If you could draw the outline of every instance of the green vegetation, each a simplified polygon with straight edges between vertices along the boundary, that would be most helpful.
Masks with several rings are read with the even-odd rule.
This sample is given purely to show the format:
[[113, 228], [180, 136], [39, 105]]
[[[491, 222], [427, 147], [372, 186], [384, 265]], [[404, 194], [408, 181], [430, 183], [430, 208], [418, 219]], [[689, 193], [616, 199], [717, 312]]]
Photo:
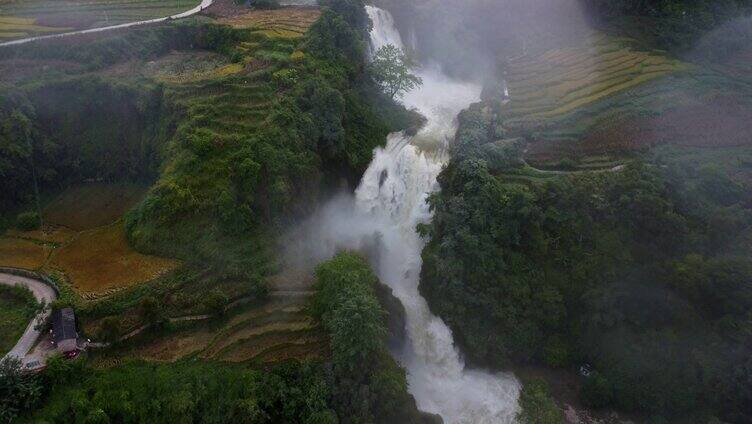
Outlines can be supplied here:
[[433, 223], [420, 229], [430, 240], [425, 250], [421, 289], [434, 310], [447, 321], [471, 361], [496, 367], [521, 362], [576, 369], [585, 362], [594, 365], [594, 376], [586, 380], [581, 398], [592, 407], [612, 407], [676, 419], [700, 420], [710, 416], [741, 423], [751, 417], [749, 392], [741, 388], [750, 377], [748, 368], [749, 348], [752, 266], [747, 254], [752, 226], [752, 211], [746, 195], [750, 190], [749, 148], [725, 148], [711, 152], [664, 147], [621, 170], [520, 180], [506, 176], [515, 166], [489, 155], [488, 145], [494, 143], [482, 107], [464, 112], [454, 159], [439, 178], [442, 191], [429, 199], [435, 215]]
[[638, 0], [584, 0], [583, 2], [594, 16], [603, 21], [604, 26], [617, 31], [639, 37], [666, 50], [686, 50], [692, 47], [698, 39], [711, 30], [736, 17], [744, 15], [752, 11], [752, 2], [745, 0], [706, 1], [700, 0], [685, 1], [673, 0], [663, 0], [647, 2]]
[[320, 365], [290, 364], [262, 372], [245, 367], [215, 363], [185, 362], [161, 365], [133, 362], [112, 369], [102, 370], [83, 368], [75, 363], [57, 363], [55, 372], [45, 372], [45, 378], [52, 386], [48, 400], [43, 407], [33, 413], [31, 418], [35, 421], [56, 422], [68, 422], [72, 419], [84, 422], [142, 422], [163, 423], [186, 422], [238, 422], [261, 423], [289, 422], [336, 423], [336, 415], [328, 408], [327, 401], [329, 390], [323, 377], [323, 370]]
[[354, 254], [344, 253], [317, 267], [316, 295], [314, 299], [313, 314], [319, 318], [331, 337], [333, 372], [333, 402], [343, 422], [366, 423], [429, 422], [430, 418], [421, 416], [408, 392], [405, 371], [396, 363], [387, 350], [387, 333], [385, 315], [376, 295], [376, 286], [380, 284], [364, 259]]
[[[331, 351], [335, 352], [330, 363], [307, 363], [289, 362], [269, 367], [262, 371], [243, 365], [187, 360], [161, 365], [130, 361], [113, 368], [95, 369], [86, 366], [83, 361], [72, 362], [53, 359], [40, 381], [49, 390], [41, 393], [48, 397], [43, 405], [31, 409], [27, 418], [35, 421], [60, 422], [95, 419], [123, 422], [221, 422], [236, 421], [260, 423], [293, 422], [322, 423], [353, 423], [430, 422], [430, 418], [421, 416], [406, 389], [405, 373], [387, 353], [385, 315], [378, 302], [374, 288], [379, 283], [362, 258], [351, 254], [343, 254], [318, 268], [317, 293], [313, 308], [330, 334]], [[144, 297], [139, 308], [149, 322], [161, 322], [163, 317], [153, 299]], [[30, 401], [33, 406], [38, 398]]]
[[[423, 421], [408, 391], [404, 372], [387, 353], [385, 317], [371, 285], [377, 282], [363, 262], [344, 264], [370, 279], [353, 281], [346, 293], [361, 293], [354, 305], [337, 296], [325, 300], [330, 310], [340, 310], [338, 320], [314, 320], [301, 300], [278, 297], [267, 299], [267, 277], [275, 271], [276, 237], [290, 221], [315, 208], [323, 189], [345, 181], [355, 184], [370, 161], [373, 149], [384, 143], [387, 133], [411, 126], [417, 118], [387, 97], [366, 73], [364, 36], [369, 22], [361, 1], [331, 1], [311, 28], [318, 11], [306, 11], [300, 23], [280, 10], [255, 12], [246, 19], [227, 18], [228, 27], [201, 18], [109, 34], [87, 42], [63, 39], [0, 51], [0, 62], [21, 60], [33, 70], [0, 76], [0, 164], [3, 213], [10, 220], [36, 203], [32, 183], [38, 181], [43, 205], [71, 186], [90, 179], [106, 184], [152, 186], [142, 201], [125, 216], [124, 225], [129, 244], [142, 252], [183, 259], [183, 266], [152, 281], [109, 292], [102, 298], [76, 296], [74, 283], [55, 272], [65, 296], [58, 304], [75, 306], [83, 334], [115, 343], [113, 348], [72, 363], [52, 362], [49, 370], [35, 380], [47, 389], [18, 409], [30, 421], [193, 422], [305, 422], [309, 423]], [[348, 311], [369, 312], [357, 323], [376, 330], [373, 339], [365, 343], [361, 329], [343, 320]], [[355, 342], [360, 356], [369, 359], [368, 367], [355, 366], [347, 353]], [[121, 359], [130, 357], [179, 362], [157, 365]], [[143, 332], [123, 342], [120, 338], [143, 327]], [[51, 70], [48, 63], [65, 64]], [[61, 251], [74, 245], [65, 241]]]
[[30, 231], [35, 230], [39, 228], [41, 224], [41, 218], [38, 213], [34, 212], [23, 212], [18, 215], [16, 221], [16, 227], [24, 231]]
[[562, 412], [551, 398], [549, 394], [547, 385], [545, 381], [541, 379], [534, 379], [525, 382], [519, 400], [521, 410], [517, 418], [523, 424], [560, 424], [564, 422], [564, 417]]
[[[2, 50], [0, 59], [22, 58], [41, 65], [0, 90], [0, 164], [3, 212], [10, 217], [34, 204], [34, 175], [44, 198], [52, 198], [67, 186], [86, 180], [154, 185], [141, 204], [128, 214], [124, 223], [129, 243], [142, 253], [179, 258], [197, 269], [211, 269], [213, 282], [234, 280], [244, 289], [232, 290], [227, 300], [232, 301], [236, 292], [256, 292], [264, 277], [275, 270], [271, 255], [277, 235], [287, 222], [314, 208], [322, 188], [346, 179], [354, 185], [369, 162], [373, 148], [383, 143], [388, 132], [409, 126], [414, 117], [385, 96], [365, 77], [363, 27], [354, 28], [336, 9], [354, 14], [345, 1], [328, 8], [306, 36], [308, 25], [317, 13], [266, 15], [237, 29], [199, 19], [148, 28], [136, 28], [123, 35], [109, 35], [82, 45], [64, 40]], [[220, 66], [217, 71], [200, 72], [201, 77], [170, 78], [160, 71], [162, 63], [170, 63], [172, 49], [182, 49], [187, 56], [212, 53]], [[125, 63], [136, 63], [140, 70], [113, 77], [110, 70]], [[60, 71], [45, 72], [47, 61], [65, 61]], [[288, 21], [301, 14], [301, 23]], [[209, 285], [196, 295], [212, 291]]]
[[257, 9], [276, 9], [280, 7], [279, 1], [277, 0], [254, 0], [251, 2], [251, 6]]
[[[379, 109], [401, 113], [372, 87], [362, 81], [363, 43], [360, 33], [334, 11], [326, 10], [304, 40], [270, 36], [262, 31], [237, 36], [242, 40], [229, 49], [241, 61], [262, 61], [268, 65], [258, 71], [175, 88], [178, 105], [185, 112], [167, 149], [172, 153], [157, 183], [143, 203], [129, 215], [126, 225], [130, 241], [140, 250], [210, 264], [231, 275], [241, 275], [251, 271], [263, 274], [267, 265], [271, 234], [289, 219], [304, 213], [317, 203], [320, 185], [343, 177], [355, 182], [366, 167], [374, 147], [381, 144], [388, 132], [405, 122], [404, 113], [401, 121], [387, 120], [388, 116], [378, 113]], [[295, 62], [290, 57], [301, 49], [306, 53]], [[227, 37], [235, 37], [235, 32], [228, 32]]]
[[[162, 93], [158, 87], [146, 84], [118, 83], [95, 77], [75, 77], [70, 79], [27, 86], [25, 90], [8, 89], [0, 91], [0, 116], [3, 124], [0, 128], [0, 146], [8, 154], [3, 157], [2, 202], [7, 207], [34, 203], [34, 177], [41, 189], [48, 192], [85, 179], [102, 179], [112, 181], [144, 181], [154, 177], [159, 164], [157, 150], [160, 143], [157, 137]], [[121, 118], [113, 121], [112, 115]]]
[[394, 98], [414, 89], [422, 84], [422, 79], [410, 72], [414, 65], [400, 48], [390, 44], [381, 48], [376, 52], [370, 65], [371, 70], [371, 74], [375, 80], [390, 97]]
[[0, 419], [4, 422], [12, 422], [17, 418], [20, 412], [30, 410], [38, 403], [42, 396], [43, 392], [42, 382], [38, 375], [29, 373], [22, 369], [20, 360], [13, 358], [3, 358], [0, 362]]
[[28, 289], [21, 287], [11, 287], [0, 284], [0, 355], [4, 355], [13, 348], [31, 320], [35, 316], [38, 304], [32, 293]]

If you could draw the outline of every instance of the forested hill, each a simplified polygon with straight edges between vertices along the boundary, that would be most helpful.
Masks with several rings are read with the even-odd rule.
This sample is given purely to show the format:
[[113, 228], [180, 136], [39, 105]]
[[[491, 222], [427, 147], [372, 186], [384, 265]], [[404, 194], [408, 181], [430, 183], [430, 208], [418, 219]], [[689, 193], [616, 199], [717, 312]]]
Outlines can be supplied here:
[[[504, 84], [488, 84], [483, 101], [462, 113], [451, 162], [439, 177], [441, 192], [430, 197], [434, 222], [420, 228], [428, 243], [423, 253], [421, 288], [433, 311], [446, 320], [472, 364], [546, 377], [560, 408], [588, 409], [584, 416], [608, 409], [634, 414], [639, 422], [749, 422], [752, 418], [752, 337], [752, 202], [752, 139], [750, 132], [752, 85], [743, 67], [752, 33], [729, 30], [722, 24], [743, 18], [748, 2], [724, 2], [592, 2], [590, 11], [598, 26], [563, 39], [530, 41], [525, 54], [501, 58]], [[521, 401], [530, 422], [556, 422], [545, 398], [545, 385], [530, 381]], [[703, 43], [710, 31], [724, 49], [725, 61], [709, 60], [716, 45]], [[499, 86], [509, 88], [508, 99]]]
[[678, 0], [645, 1], [637, 0], [622, 0], [618, 1], [602, 0], [581, 0], [595, 22], [603, 28], [625, 35], [644, 40], [663, 49], [681, 52], [689, 50], [708, 32], [740, 17], [747, 16], [752, 12], [752, 0], [723, 0], [719, 1], [703, 0], [682, 1]]
[[436, 422], [436, 417], [421, 415], [407, 389], [405, 371], [388, 355], [385, 305], [395, 305], [361, 257], [349, 253], [320, 268], [317, 276], [281, 274], [279, 235], [333, 190], [355, 184], [370, 161], [373, 149], [383, 144], [389, 132], [411, 127], [420, 119], [381, 93], [365, 67], [368, 17], [360, 0], [323, 0], [320, 7], [278, 7], [270, 1], [263, 10], [222, 0], [196, 18], [99, 34], [65, 38], [0, 49], [0, 265], [31, 269], [50, 276], [60, 288], [60, 298], [52, 308], [75, 307], [79, 334], [99, 343], [73, 362], [51, 357], [43, 374], [25, 373], [13, 361], [3, 362], [0, 377], [0, 421], [59, 422], [271, 422], [345, 423]]

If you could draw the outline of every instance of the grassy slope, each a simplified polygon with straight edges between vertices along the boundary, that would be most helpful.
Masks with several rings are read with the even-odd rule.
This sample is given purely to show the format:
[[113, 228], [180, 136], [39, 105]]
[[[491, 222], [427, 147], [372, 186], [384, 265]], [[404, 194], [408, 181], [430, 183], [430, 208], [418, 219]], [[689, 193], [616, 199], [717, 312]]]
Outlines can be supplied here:
[[25, 0], [0, 4], [0, 42], [32, 36], [50, 34], [106, 26], [170, 16], [190, 9], [199, 4], [199, 0], [110, 0], [76, 1]]
[[37, 304], [30, 292], [23, 290], [19, 290], [5, 286], [0, 286], [0, 357], [6, 354], [16, 343], [31, 319], [33, 318]]

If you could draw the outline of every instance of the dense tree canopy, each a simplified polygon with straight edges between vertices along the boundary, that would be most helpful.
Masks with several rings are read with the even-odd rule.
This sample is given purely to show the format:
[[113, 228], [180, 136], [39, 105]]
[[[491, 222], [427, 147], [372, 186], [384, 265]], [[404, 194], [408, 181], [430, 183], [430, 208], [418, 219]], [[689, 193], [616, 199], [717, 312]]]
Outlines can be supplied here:
[[[752, 263], [748, 255], [734, 246], [752, 230], [752, 212], [746, 196], [750, 189], [731, 179], [726, 172], [709, 166], [696, 171], [684, 163], [636, 163], [621, 171], [575, 175], [521, 184], [490, 173], [484, 150], [475, 144], [489, 141], [464, 127], [457, 145], [461, 150], [439, 179], [442, 191], [429, 199], [435, 216], [431, 225], [420, 228], [430, 241], [425, 250], [421, 289], [434, 310], [448, 322], [467, 355], [475, 362], [495, 366], [513, 363], [529, 363], [576, 368], [585, 362], [595, 365], [595, 376], [587, 381], [582, 399], [594, 406], [609, 406], [673, 417], [713, 415], [736, 423], [750, 419], [750, 393], [739, 385], [750, 377], [747, 370], [738, 368], [750, 354], [752, 327]], [[474, 120], [463, 114], [463, 121], [472, 127]]]

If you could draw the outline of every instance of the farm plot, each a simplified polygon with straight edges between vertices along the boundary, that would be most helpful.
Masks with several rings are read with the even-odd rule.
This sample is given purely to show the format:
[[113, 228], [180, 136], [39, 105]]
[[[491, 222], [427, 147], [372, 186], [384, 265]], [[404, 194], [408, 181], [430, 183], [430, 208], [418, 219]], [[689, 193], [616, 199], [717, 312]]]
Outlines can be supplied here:
[[86, 230], [111, 224], [121, 218], [126, 211], [142, 199], [148, 188], [144, 186], [124, 184], [90, 183], [72, 187], [53, 200], [45, 209], [44, 214], [45, 221], [53, 223], [57, 225], [75, 230]]
[[559, 117], [596, 102], [663, 76], [685, 69], [685, 65], [656, 53], [633, 50], [623, 42], [597, 34], [588, 38], [586, 42], [579, 46], [551, 50], [535, 57], [524, 57], [512, 62], [508, 70], [507, 80], [512, 101], [507, 111], [508, 117], [515, 121], [532, 121]]
[[0, 266], [20, 268], [33, 270], [41, 268], [45, 263], [50, 253], [50, 247], [36, 240], [30, 240], [11, 237], [0, 237]]
[[0, 2], [0, 41], [9, 41], [13, 39], [114, 25], [169, 16], [188, 10], [199, 4], [200, 0], [92, 0], [82, 1], [60, 0], [25, 0], [4, 3]]
[[25, 232], [12, 230], [0, 237], [0, 265], [28, 269], [58, 270], [65, 274], [73, 288], [84, 298], [97, 298], [123, 288], [151, 280], [178, 267], [180, 263], [173, 260], [145, 255], [136, 252], [128, 245], [121, 220], [124, 214], [144, 196], [147, 187], [125, 184], [89, 183], [69, 188], [49, 203], [43, 212], [44, 227], [39, 230]]
[[256, 31], [273, 38], [297, 39], [303, 36], [314, 22], [319, 18], [320, 13], [317, 9], [305, 8], [296, 8], [292, 7], [272, 10], [261, 10], [249, 12], [241, 15], [219, 19], [219, 22], [230, 25], [236, 28], [248, 28]]
[[100, 294], [152, 280], [174, 269], [179, 265], [178, 261], [140, 254], [132, 249], [127, 242], [122, 224], [119, 222], [112, 225], [80, 233], [73, 241], [55, 250], [51, 259], [51, 267], [61, 270], [67, 275], [74, 289], [86, 298], [93, 294]]
[[[659, 144], [708, 147], [749, 145], [751, 139], [747, 135], [752, 129], [752, 124], [748, 117], [752, 112], [748, 86], [713, 70], [704, 69], [677, 61], [660, 52], [636, 49], [632, 40], [615, 38], [595, 33], [573, 45], [515, 59], [509, 66], [506, 75], [511, 101], [501, 108], [501, 120], [504, 127], [523, 136], [529, 141], [525, 155], [527, 161], [537, 167], [554, 167], [563, 160], [571, 161], [577, 170], [607, 169], [613, 166], [614, 161]], [[606, 156], [609, 160], [585, 162], [586, 158]]]

